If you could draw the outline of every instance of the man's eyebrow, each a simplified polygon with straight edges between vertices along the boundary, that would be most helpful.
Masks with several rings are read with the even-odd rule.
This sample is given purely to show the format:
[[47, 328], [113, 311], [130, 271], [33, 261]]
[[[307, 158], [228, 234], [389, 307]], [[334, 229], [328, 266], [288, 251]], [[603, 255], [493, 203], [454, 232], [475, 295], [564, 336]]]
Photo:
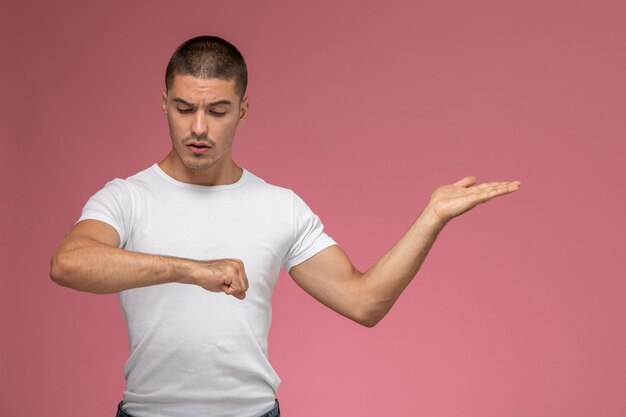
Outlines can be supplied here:
[[[221, 100], [219, 100], [208, 104], [208, 106], [226, 105], [230, 105], [233, 103], [229, 100], [225, 99]], [[172, 99], [172, 101], [181, 103], [191, 107], [195, 107], [195, 105], [177, 97], [176, 97]]]

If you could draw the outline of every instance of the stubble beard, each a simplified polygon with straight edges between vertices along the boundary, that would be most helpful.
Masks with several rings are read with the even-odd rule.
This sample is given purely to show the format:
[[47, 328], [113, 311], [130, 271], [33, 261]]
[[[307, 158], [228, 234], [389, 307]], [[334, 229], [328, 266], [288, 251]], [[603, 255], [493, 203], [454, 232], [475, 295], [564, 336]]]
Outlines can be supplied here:
[[[186, 160], [181, 157], [183, 164], [188, 168], [194, 170], [205, 170], [210, 168], [215, 165], [224, 158], [230, 146], [223, 151], [221, 155], [212, 155], [209, 160], [202, 160], [203, 156], [199, 155], [191, 159]], [[211, 148], [208, 152], [212, 152], [216, 150], [216, 143], [210, 139], [209, 142]]]
[[[202, 160], [203, 156], [199, 155], [190, 160], [187, 160], [180, 155], [179, 155], [181, 160], [186, 167], [193, 170], [202, 170], [210, 168], [218, 162], [219, 158], [216, 159], [212, 158], [208, 160]], [[212, 148], [208, 151], [210, 152], [214, 150], [216, 145], [215, 141], [205, 137], [201, 138], [195, 137], [185, 138], [182, 142], [183, 149], [185, 149], [188, 143], [193, 140], [207, 143]]]
[[202, 170], [207, 169], [213, 166], [217, 161], [213, 160], [209, 161], [187, 161], [183, 160], [183, 164], [188, 168], [194, 170]]
[[197, 171], [210, 168], [217, 163], [218, 160], [214, 159], [212, 159], [208, 161], [187, 161], [183, 160], [183, 163], [187, 168], [192, 169]]

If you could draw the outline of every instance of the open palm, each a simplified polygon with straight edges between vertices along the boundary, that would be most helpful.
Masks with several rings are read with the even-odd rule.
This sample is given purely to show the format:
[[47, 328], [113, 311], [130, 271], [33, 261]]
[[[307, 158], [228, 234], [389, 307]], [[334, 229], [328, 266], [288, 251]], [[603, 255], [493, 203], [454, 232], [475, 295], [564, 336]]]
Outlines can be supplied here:
[[519, 181], [492, 182], [475, 185], [477, 179], [473, 176], [468, 176], [452, 184], [440, 186], [432, 193], [428, 208], [440, 221], [445, 223], [453, 218], [462, 214], [479, 204], [490, 200], [496, 197], [513, 192], [518, 190], [521, 184]]

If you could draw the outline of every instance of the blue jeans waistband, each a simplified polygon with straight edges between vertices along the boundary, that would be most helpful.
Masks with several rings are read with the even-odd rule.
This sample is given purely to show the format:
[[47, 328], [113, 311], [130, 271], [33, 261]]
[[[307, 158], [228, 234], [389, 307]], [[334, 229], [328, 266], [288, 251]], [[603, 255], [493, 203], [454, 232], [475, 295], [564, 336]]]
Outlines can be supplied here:
[[[275, 399], [275, 405], [273, 409], [264, 414], [258, 417], [280, 417], [280, 412], [279, 403], [278, 399]], [[121, 401], [118, 405], [116, 417], [134, 417], [130, 414], [129, 414], [124, 410], [123, 405], [123, 401]]]

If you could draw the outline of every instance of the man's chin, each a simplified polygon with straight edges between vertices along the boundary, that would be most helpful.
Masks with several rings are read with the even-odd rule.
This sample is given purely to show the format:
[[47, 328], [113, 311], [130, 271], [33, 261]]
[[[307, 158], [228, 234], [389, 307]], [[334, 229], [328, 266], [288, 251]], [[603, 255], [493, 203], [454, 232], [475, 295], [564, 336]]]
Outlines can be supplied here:
[[200, 171], [211, 168], [214, 165], [212, 164], [185, 164], [186, 167], [195, 171]]
[[202, 162], [202, 163], [191, 161], [183, 161], [184, 165], [188, 168], [194, 170], [204, 170], [209, 168], [214, 165], [214, 162]]

